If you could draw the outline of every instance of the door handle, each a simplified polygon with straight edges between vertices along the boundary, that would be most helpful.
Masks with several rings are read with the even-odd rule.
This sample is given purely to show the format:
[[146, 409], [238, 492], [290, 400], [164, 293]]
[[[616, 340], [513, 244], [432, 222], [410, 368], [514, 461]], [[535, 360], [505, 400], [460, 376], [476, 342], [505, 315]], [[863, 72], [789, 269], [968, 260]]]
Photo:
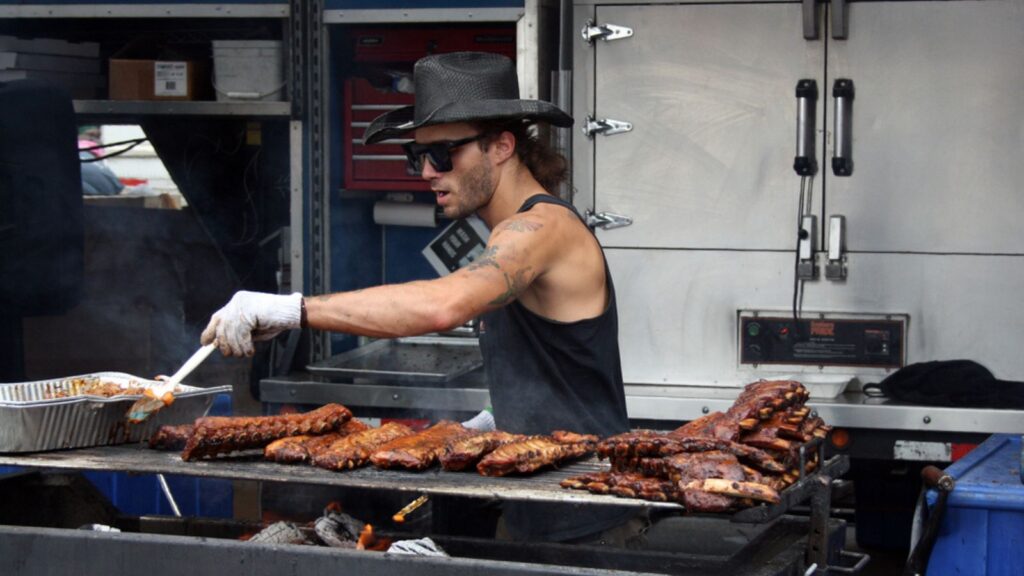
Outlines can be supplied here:
[[802, 21], [803, 35], [806, 40], [817, 40], [820, 36], [819, 26], [820, 18], [820, 12], [818, 0], [802, 0]]
[[834, 110], [834, 133], [835, 143], [832, 161], [832, 168], [835, 176], [850, 176], [853, 170], [852, 147], [852, 108], [854, 96], [854, 85], [852, 80], [841, 78], [836, 80], [833, 86]]
[[794, 169], [799, 176], [813, 176], [817, 171], [818, 167], [814, 150], [816, 114], [816, 105], [818, 97], [818, 91], [816, 81], [812, 79], [801, 79], [796, 86], [797, 108], [797, 131], [796, 154], [794, 161]]
[[830, 24], [832, 38], [838, 40], [845, 40], [848, 36], [848, 26], [849, 24], [847, 0], [831, 0], [830, 15], [831, 26]]

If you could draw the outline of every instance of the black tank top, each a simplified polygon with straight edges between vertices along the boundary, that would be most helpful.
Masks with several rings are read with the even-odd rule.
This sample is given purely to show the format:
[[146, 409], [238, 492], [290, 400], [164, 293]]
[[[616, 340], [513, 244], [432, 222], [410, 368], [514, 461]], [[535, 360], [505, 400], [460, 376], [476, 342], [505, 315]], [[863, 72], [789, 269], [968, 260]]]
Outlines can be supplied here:
[[[605, 437], [629, 430], [619, 352], [616, 300], [612, 280], [605, 260], [608, 305], [598, 317], [567, 323], [551, 320], [533, 313], [517, 301], [484, 315], [480, 339], [494, 417], [499, 429], [517, 433], [544, 434], [560, 429]], [[622, 523], [636, 515], [636, 509], [621, 506], [581, 507], [569, 504], [508, 501], [503, 504], [503, 521], [509, 535], [516, 540], [564, 541], [582, 538]], [[549, 195], [536, 195], [529, 198], [517, 212], [522, 213], [543, 202], [560, 205], [579, 215], [570, 203]]]
[[[568, 323], [551, 320], [533, 313], [518, 301], [483, 315], [480, 340], [494, 416], [499, 429], [515, 433], [546, 434], [557, 429], [608, 436], [628, 430], [618, 339], [617, 310], [613, 283], [605, 261], [608, 304], [603, 313], [596, 317]], [[540, 202], [563, 206], [579, 216], [572, 205], [556, 197], [544, 194], [530, 197], [517, 212], [526, 212]]]

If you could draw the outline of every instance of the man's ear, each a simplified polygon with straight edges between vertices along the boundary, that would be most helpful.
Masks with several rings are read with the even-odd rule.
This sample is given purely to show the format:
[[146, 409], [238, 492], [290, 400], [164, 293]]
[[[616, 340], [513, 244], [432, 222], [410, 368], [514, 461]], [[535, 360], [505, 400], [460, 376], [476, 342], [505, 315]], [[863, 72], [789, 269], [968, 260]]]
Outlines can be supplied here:
[[506, 161], [510, 158], [515, 155], [516, 139], [514, 135], [508, 131], [503, 131], [499, 136], [492, 141], [491, 146], [491, 150], [496, 163], [500, 164]]

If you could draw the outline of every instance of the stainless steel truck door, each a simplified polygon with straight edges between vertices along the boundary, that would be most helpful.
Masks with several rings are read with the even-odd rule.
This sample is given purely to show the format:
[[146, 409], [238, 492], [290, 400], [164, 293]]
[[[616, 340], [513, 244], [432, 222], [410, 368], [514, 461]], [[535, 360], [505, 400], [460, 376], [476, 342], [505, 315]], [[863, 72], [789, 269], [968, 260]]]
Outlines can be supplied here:
[[828, 40], [827, 123], [831, 132], [833, 111], [832, 84], [835, 78], [850, 78], [855, 90], [851, 115], [853, 172], [849, 177], [834, 177], [829, 165], [826, 177], [826, 210], [846, 216], [846, 247], [851, 251], [886, 252], [1024, 254], [1024, 227], [1019, 223], [1024, 210], [1024, 96], [1024, 2], [1017, 0], [988, 0], [984, 1], [865, 2], [849, 3], [849, 37], [845, 40]]
[[[585, 116], [629, 122], [633, 130], [609, 135], [595, 133], [590, 140], [576, 133], [574, 174], [593, 171], [575, 179], [577, 194], [588, 195], [592, 186], [594, 211], [621, 214], [634, 219], [631, 226], [597, 232], [605, 247], [630, 247], [762, 250], [792, 250], [795, 246], [796, 214], [800, 179], [793, 170], [796, 126], [796, 83], [802, 78], [815, 78], [822, 93], [817, 110], [820, 117], [825, 101], [822, 80], [824, 57], [823, 42], [803, 39], [800, 3], [594, 6], [594, 23], [629, 27], [633, 35], [617, 40], [596, 39], [589, 46], [581, 40], [575, 49], [577, 62], [575, 113], [578, 127], [584, 125]], [[820, 206], [821, 184], [815, 184], [815, 206]], [[576, 203], [590, 208], [589, 198]]]

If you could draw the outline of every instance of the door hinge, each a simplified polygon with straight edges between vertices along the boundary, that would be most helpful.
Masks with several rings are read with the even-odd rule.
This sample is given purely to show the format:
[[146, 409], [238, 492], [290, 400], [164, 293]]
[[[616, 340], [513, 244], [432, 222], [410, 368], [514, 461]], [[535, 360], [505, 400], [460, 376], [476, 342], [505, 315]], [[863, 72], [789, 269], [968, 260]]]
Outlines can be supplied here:
[[588, 114], [582, 128], [583, 134], [590, 138], [599, 133], [606, 136], [627, 132], [632, 130], [633, 126], [631, 123], [612, 119], [596, 119]]
[[592, 229], [597, 228], [608, 230], [628, 226], [633, 223], [633, 219], [627, 216], [606, 212], [595, 213], [588, 209], [585, 214], [586, 225]]
[[582, 38], [589, 44], [593, 44], [595, 40], [599, 38], [607, 41], [616, 40], [633, 36], [633, 30], [627, 27], [611, 24], [595, 25], [592, 21], [588, 20], [581, 32]]

